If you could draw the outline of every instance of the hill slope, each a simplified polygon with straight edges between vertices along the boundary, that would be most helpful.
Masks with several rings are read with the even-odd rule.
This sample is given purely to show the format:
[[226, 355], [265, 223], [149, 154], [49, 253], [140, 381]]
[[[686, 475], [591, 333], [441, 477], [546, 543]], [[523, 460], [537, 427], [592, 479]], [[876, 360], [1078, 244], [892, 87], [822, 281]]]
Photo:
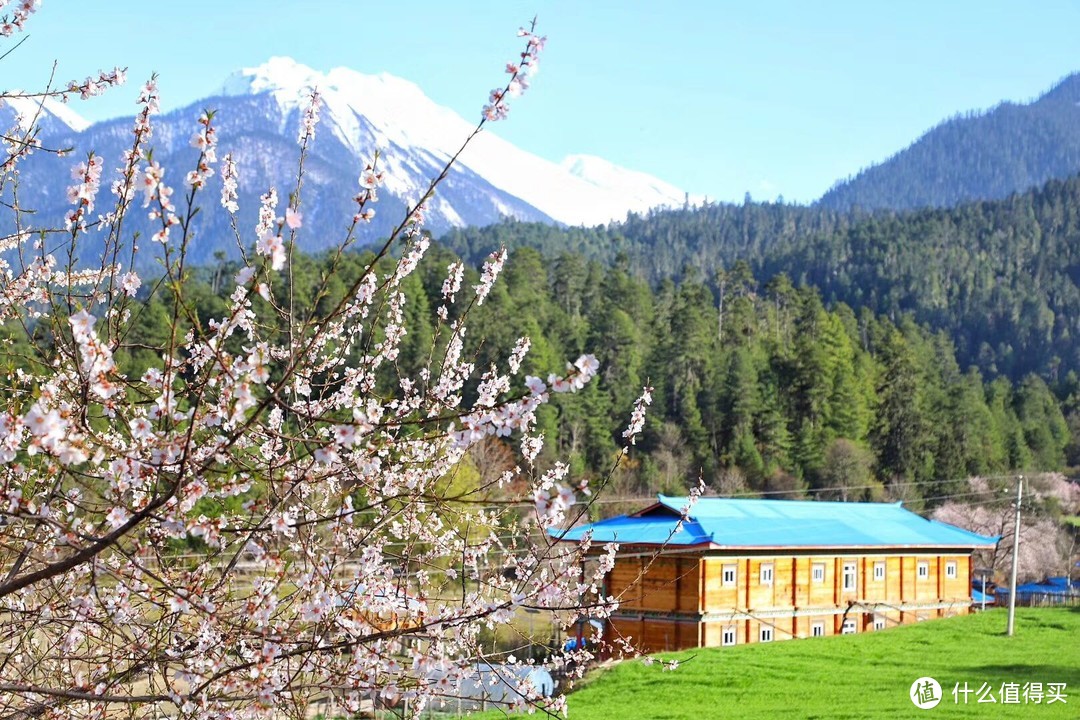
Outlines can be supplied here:
[[[684, 720], [719, 717], [737, 720], [752, 718], [847, 718], [862, 720], [914, 717], [920, 712], [907, 697], [912, 682], [927, 675], [941, 683], [944, 697], [935, 712], [949, 718], [986, 718], [986, 706], [970, 695], [966, 704], [954, 701], [953, 690], [957, 682], [975, 691], [988, 682], [998, 702], [992, 706], [995, 718], [1076, 718], [1076, 689], [1080, 683], [1080, 649], [1072, 640], [1080, 630], [1080, 613], [1073, 609], [1017, 609], [1017, 635], [1011, 639], [1004, 636], [1005, 610], [992, 610], [981, 614], [934, 621], [867, 634], [689, 651], [662, 657], [679, 659], [682, 664], [672, 673], [634, 661], [624, 662], [594, 678], [582, 689], [569, 695], [569, 716], [577, 720], [605, 720], [624, 717]], [[1066, 702], [1031, 704], [1002, 704], [1000, 690], [1002, 683], [1056, 683], [1066, 683]]]
[[1062, 179], [1080, 171], [1080, 73], [1066, 78], [1035, 101], [1028, 104], [1003, 103], [988, 111], [954, 117], [933, 128], [907, 148], [881, 163], [865, 169], [855, 176], [837, 184], [817, 201], [821, 206], [841, 210], [857, 207], [864, 209], [905, 209], [923, 207], [949, 207], [963, 202], [1003, 198], [1014, 192], [1021, 192], [1052, 179]]
[[[962, 368], [974, 364], [990, 375], [1002, 374], [1017, 379], [1032, 371], [1053, 379], [1071, 370], [1080, 371], [1080, 178], [1071, 178], [998, 201], [967, 204], [951, 209], [846, 214], [820, 207], [809, 208], [774, 204], [711, 205], [698, 209], [656, 212], [602, 228], [566, 230], [522, 222], [451, 232], [444, 239], [448, 246], [476, 262], [500, 244], [533, 246], [554, 257], [569, 247], [603, 263], [625, 262], [629, 270], [656, 285], [669, 278], [697, 277], [711, 283], [717, 301], [720, 291], [716, 273], [741, 259], [749, 262], [760, 282], [785, 272], [794, 283], [818, 286], [824, 298], [898, 319], [904, 313], [951, 335]], [[765, 290], [754, 283], [752, 293]]]

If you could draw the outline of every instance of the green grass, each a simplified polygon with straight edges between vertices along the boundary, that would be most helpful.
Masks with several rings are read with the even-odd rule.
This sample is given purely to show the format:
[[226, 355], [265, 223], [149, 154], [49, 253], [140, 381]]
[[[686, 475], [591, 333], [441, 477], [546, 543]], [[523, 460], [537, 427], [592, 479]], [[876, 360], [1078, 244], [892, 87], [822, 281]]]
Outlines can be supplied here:
[[[909, 717], [1071, 719], [1080, 718], [1080, 609], [1017, 609], [1016, 635], [1005, 638], [1006, 611], [997, 609], [982, 614], [933, 621], [866, 634], [660, 654], [658, 658], [680, 660], [681, 666], [673, 673], [635, 659], [590, 674], [569, 697], [570, 720], [610, 720], [623, 719], [688, 720], [766, 718], [888, 719]], [[1068, 704], [1038, 705], [1001, 705], [999, 692], [1002, 682], [1067, 683]], [[944, 698], [936, 708], [921, 711], [912, 704], [908, 695], [911, 684], [921, 676], [932, 676], [942, 685]], [[999, 701], [996, 705], [976, 704], [976, 695], [971, 695], [967, 706], [953, 702], [953, 685], [966, 682], [973, 690], [988, 682]]]

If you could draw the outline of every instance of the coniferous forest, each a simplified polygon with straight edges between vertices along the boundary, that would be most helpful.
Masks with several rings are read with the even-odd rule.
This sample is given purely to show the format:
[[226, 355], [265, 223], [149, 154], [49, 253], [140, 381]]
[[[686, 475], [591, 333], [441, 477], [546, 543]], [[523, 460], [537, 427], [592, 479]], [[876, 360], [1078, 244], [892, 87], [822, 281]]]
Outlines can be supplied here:
[[842, 302], [889, 318], [897, 324], [905, 314], [952, 339], [960, 368], [976, 365], [988, 379], [1002, 374], [1017, 383], [1032, 372], [1052, 383], [1064, 381], [1069, 371], [1080, 371], [1080, 178], [1071, 178], [998, 201], [973, 203], [953, 208], [842, 214], [825, 208], [766, 203], [723, 204], [629, 217], [625, 222], [598, 228], [555, 228], [538, 224], [513, 222], [450, 233], [443, 241], [474, 263], [500, 245], [536, 247], [549, 258], [568, 248], [609, 265], [622, 256], [629, 274], [646, 279], [655, 288], [666, 278], [680, 279], [689, 267], [712, 291], [715, 302], [728, 293], [727, 272], [736, 261], [744, 259], [762, 289], [773, 276], [786, 273], [794, 285], [815, 286], [827, 307]]
[[[581, 254], [563, 253], [548, 261], [535, 249], [520, 246], [510, 254], [505, 271], [484, 305], [472, 308], [466, 347], [480, 370], [507, 356], [520, 336], [528, 335], [533, 343], [521, 372], [545, 377], [585, 351], [600, 359], [599, 379], [574, 395], [556, 395], [540, 413], [548, 461], [570, 457], [574, 474], [603, 479], [619, 459], [618, 442], [641, 386], [652, 385], [654, 400], [638, 450], [612, 473], [616, 496], [638, 498], [657, 491], [677, 493], [700, 478], [716, 492], [857, 500], [893, 498], [929, 504], [962, 490], [967, 477], [1023, 469], [1054, 470], [1077, 460], [1068, 425], [1077, 423], [1080, 385], [1073, 374], [1053, 387], [1035, 373], [1019, 377], [989, 376], [961, 362], [947, 331], [933, 331], [906, 313], [893, 318], [838, 302], [826, 303], [817, 288], [797, 285], [784, 273], [760, 280], [749, 263], [738, 261], [717, 280], [689, 265], [679, 278], [651, 284], [622, 253], [606, 264]], [[447, 266], [458, 256], [436, 245], [405, 283], [407, 332], [394, 368], [386, 368], [385, 384], [426, 367], [432, 347], [435, 312]], [[292, 274], [298, 307], [329, 308], [371, 259], [365, 252], [336, 257], [295, 255]], [[222, 313], [235, 268], [226, 262], [193, 271], [184, 288], [192, 313], [204, 321]], [[153, 299], [142, 308], [129, 347], [152, 346], [170, 313], [168, 300]], [[492, 437], [475, 457], [483, 474], [513, 461], [513, 447]], [[126, 372], [139, 373], [153, 360], [134, 348], [116, 356]], [[467, 270], [466, 286], [478, 282], [476, 267]], [[287, 278], [275, 290], [287, 296]]]

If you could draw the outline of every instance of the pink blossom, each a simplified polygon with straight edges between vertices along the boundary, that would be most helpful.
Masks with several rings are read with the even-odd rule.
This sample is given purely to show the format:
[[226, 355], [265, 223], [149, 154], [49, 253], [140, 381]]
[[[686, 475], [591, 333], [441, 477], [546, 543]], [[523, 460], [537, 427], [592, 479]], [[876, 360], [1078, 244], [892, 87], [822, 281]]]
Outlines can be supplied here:
[[125, 509], [119, 506], [111, 509], [106, 516], [106, 521], [111, 529], [115, 529], [127, 522], [130, 517], [130, 513]]
[[350, 425], [336, 425], [333, 429], [334, 442], [338, 445], [344, 447], [350, 447], [354, 445], [356, 441], [356, 430], [354, 426]]
[[547, 390], [547, 385], [540, 378], [533, 376], [526, 376], [525, 381], [526, 386], [532, 395], [537, 396], [543, 395]]
[[238, 198], [238, 171], [231, 152], [223, 158], [221, 170], [222, 185], [221, 204], [229, 213], [234, 214], [238, 211], [239, 207], [237, 202]]
[[284, 265], [286, 260], [286, 256], [283, 238], [272, 231], [269, 231], [261, 236], [256, 246], [256, 251], [258, 254], [270, 257], [272, 270], [280, 270]]
[[290, 207], [285, 210], [285, 222], [288, 227], [293, 230], [301, 228], [303, 218], [302, 214]]
[[134, 297], [142, 284], [138, 274], [132, 271], [124, 274], [121, 279], [120, 286], [122, 291], [129, 297]]

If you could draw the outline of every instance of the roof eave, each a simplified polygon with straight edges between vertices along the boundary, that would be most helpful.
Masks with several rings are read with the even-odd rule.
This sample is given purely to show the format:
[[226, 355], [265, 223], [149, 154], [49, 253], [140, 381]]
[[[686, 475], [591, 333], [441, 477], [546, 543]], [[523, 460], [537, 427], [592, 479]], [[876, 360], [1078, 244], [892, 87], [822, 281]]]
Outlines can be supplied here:
[[709, 549], [724, 550], [878, 550], [900, 549], [909, 550], [924, 549], [965, 549], [970, 550], [995, 548], [996, 543], [988, 544], [953, 544], [945, 543], [911, 544], [848, 545], [838, 544], [814, 545], [727, 545], [712, 543]]

